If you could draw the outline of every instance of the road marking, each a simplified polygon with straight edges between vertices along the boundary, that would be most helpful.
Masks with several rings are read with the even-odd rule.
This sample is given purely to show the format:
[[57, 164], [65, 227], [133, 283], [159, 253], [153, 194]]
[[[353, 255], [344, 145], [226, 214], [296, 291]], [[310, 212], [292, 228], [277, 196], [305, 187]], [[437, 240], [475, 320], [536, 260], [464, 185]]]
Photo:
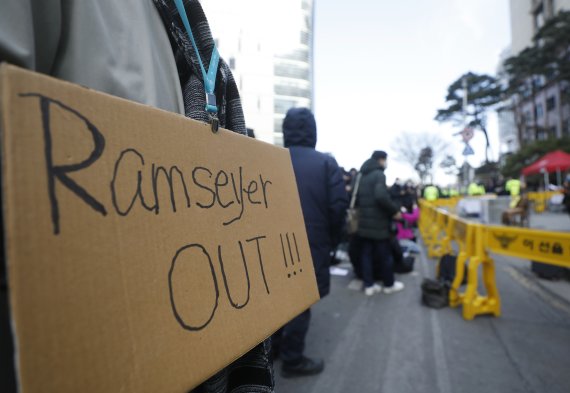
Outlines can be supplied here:
[[[452, 393], [449, 373], [443, 344], [441, 327], [435, 309], [430, 309], [430, 317], [434, 358], [435, 362], [436, 380], [439, 393]], [[429, 267], [427, 264], [427, 259], [425, 253], [424, 247], [420, 247], [420, 254], [422, 273], [422, 277], [428, 277]]]

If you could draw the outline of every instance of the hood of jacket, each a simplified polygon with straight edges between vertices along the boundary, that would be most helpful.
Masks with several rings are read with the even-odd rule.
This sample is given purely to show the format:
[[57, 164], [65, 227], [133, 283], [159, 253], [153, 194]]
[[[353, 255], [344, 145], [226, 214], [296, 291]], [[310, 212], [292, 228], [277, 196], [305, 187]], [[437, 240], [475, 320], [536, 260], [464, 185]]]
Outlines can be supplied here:
[[370, 158], [364, 162], [360, 170], [360, 172], [364, 175], [379, 169], [383, 171], [384, 169], [385, 168], [381, 167], [377, 160]]
[[293, 108], [288, 111], [283, 123], [283, 127], [284, 147], [301, 146], [315, 148], [317, 140], [316, 127], [316, 121], [311, 111], [306, 108]]

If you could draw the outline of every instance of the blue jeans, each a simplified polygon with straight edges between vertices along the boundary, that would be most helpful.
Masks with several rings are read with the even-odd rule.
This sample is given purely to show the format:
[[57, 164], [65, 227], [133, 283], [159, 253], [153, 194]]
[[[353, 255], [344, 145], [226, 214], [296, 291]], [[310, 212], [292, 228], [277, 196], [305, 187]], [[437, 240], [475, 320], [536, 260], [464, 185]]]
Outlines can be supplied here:
[[377, 240], [362, 238], [361, 241], [361, 261], [362, 276], [365, 287], [371, 287], [374, 283], [374, 263], [378, 261], [384, 286], [387, 287], [391, 287], [394, 283], [394, 279], [393, 260], [391, 247], [389, 239], [383, 240]]

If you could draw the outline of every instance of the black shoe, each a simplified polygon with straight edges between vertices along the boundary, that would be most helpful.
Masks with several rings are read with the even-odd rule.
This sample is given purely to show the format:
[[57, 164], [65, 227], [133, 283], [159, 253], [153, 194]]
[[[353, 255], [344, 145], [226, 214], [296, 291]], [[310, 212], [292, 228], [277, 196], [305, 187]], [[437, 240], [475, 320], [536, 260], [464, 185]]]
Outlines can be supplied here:
[[281, 373], [282, 377], [286, 378], [290, 378], [302, 376], [307, 376], [314, 375], [318, 374], [322, 372], [324, 368], [324, 361], [321, 359], [314, 359], [308, 358], [303, 356], [300, 362], [293, 365], [289, 365], [283, 362], [281, 369]]

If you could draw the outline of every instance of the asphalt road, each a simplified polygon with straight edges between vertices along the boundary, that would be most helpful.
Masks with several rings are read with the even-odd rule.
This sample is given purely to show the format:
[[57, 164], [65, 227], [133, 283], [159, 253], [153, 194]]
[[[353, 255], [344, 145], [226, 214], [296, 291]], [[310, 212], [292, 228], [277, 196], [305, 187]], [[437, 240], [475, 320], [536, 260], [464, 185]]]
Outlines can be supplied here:
[[405, 393], [427, 392], [456, 393], [532, 392], [570, 393], [570, 302], [541, 286], [530, 271], [529, 262], [500, 256], [496, 257], [497, 282], [502, 302], [502, 316], [498, 318], [480, 316], [471, 321], [463, 321], [459, 309], [446, 308], [439, 310], [428, 309], [420, 304], [420, 284], [424, 276], [433, 276], [434, 262], [422, 255], [417, 259], [415, 273], [399, 276], [406, 286], [403, 292], [390, 295], [380, 294], [367, 299], [361, 292], [347, 288], [352, 277], [333, 277], [331, 294], [313, 307], [313, 317], [307, 340], [306, 355], [325, 358], [325, 371], [318, 376], [284, 379], [279, 375], [280, 363], [275, 363], [277, 393], [321, 393], [360, 392]]

